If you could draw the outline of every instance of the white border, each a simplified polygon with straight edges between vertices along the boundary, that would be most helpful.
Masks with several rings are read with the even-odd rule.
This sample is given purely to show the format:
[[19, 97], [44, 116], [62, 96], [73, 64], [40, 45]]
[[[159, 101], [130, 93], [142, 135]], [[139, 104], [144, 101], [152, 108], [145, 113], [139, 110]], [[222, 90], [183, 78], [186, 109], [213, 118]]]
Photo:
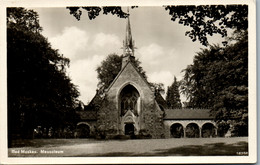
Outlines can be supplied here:
[[[190, 0], [142, 0], [144, 1], [136, 0], [102, 0], [98, 1], [84, 0], [9, 0], [1, 0], [0, 4], [0, 62], [1, 60], [0, 71], [0, 127], [1, 132], [0, 139], [0, 164], [38, 164], [36, 163], [45, 164], [74, 164], [89, 163], [90, 164], [113, 163], [117, 164], [128, 163], [190, 163], [256, 163], [257, 157], [257, 127], [256, 120], [257, 122], [256, 105], [257, 92], [256, 83], [256, 42], [256, 4], [255, 0], [202, 0], [198, 1]], [[249, 110], [249, 135], [248, 139], [249, 145], [249, 156], [185, 156], [149, 157], [66, 157], [32, 158], [8, 158], [7, 137], [7, 105], [6, 60], [6, 7], [54, 7], [77, 6], [133, 6], [151, 6], [174, 5], [205, 5], [207, 4], [247, 4], [249, 7], [249, 29], [248, 27], [249, 35]]]

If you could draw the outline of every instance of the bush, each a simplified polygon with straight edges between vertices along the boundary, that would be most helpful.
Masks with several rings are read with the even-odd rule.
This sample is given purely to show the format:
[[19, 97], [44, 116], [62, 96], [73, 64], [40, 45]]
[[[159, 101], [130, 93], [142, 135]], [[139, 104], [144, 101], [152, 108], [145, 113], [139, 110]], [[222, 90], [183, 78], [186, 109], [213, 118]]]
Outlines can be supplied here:
[[230, 127], [229, 123], [225, 121], [222, 121], [217, 124], [218, 126], [218, 134], [220, 137], [224, 137], [227, 132], [228, 131]]
[[107, 134], [106, 139], [122, 140], [127, 140], [131, 138], [129, 135], [108, 135]]
[[153, 137], [149, 134], [145, 134], [147, 135], [138, 134], [140, 135], [133, 135], [132, 134], [131, 139], [150, 139]]
[[139, 135], [132, 135], [131, 138], [134, 139], [148, 139], [152, 138], [151, 134], [149, 134], [147, 130], [143, 129], [142, 128], [139, 132]]
[[248, 136], [248, 125], [246, 123], [242, 122], [237, 122], [239, 123], [234, 123], [234, 124], [231, 131], [233, 137], [234, 136]]

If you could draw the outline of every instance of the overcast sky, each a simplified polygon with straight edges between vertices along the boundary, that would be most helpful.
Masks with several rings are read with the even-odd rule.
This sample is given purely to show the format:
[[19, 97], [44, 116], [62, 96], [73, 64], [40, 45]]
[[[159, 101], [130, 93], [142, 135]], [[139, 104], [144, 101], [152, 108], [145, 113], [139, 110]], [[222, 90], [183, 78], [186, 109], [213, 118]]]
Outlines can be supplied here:
[[[75, 17], [69, 14], [69, 10], [65, 8], [32, 8], [39, 14], [40, 24], [43, 28], [43, 35], [47, 37], [53, 48], [59, 49], [59, 52], [70, 59], [70, 66], [68, 69], [68, 74], [71, 78], [73, 83], [78, 86], [81, 95], [79, 99], [86, 104], [92, 99], [95, 94], [98, 82], [96, 68], [106, 58], [108, 54], [115, 53], [120, 55], [124, 52], [122, 49], [126, 26], [126, 20], [110, 14], [106, 16], [102, 14], [93, 20], [89, 20], [85, 11], [78, 22]], [[206, 48], [197, 41], [193, 43], [190, 38], [185, 35], [185, 31], [190, 29], [170, 20], [170, 16], [166, 10], [162, 7], [140, 7], [130, 10], [130, 19], [133, 39], [137, 48], [135, 51], [135, 57], [141, 61], [141, 65], [146, 72], [148, 77], [148, 81], [152, 82], [163, 83], [166, 89], [170, 86], [176, 76], [180, 81], [183, 75], [182, 71], [188, 65], [192, 63], [195, 54], [200, 51], [200, 48]], [[222, 38], [217, 35], [209, 39], [210, 43], [221, 43]]]

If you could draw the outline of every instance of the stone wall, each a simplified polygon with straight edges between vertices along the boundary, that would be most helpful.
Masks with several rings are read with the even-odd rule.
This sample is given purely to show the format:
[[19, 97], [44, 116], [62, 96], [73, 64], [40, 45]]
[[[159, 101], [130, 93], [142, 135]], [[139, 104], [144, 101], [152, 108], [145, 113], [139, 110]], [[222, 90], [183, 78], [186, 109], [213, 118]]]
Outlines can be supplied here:
[[144, 105], [143, 116], [143, 121], [144, 129], [146, 129], [149, 134], [152, 135], [152, 138], [163, 138], [165, 137], [164, 132], [164, 128], [162, 119], [162, 115], [163, 113], [160, 109], [157, 103], [154, 100], [149, 103]]
[[118, 132], [117, 119], [118, 121], [118, 113], [117, 113], [115, 104], [111, 98], [107, 97], [103, 100], [103, 102], [101, 107], [98, 111], [97, 116], [97, 131], [105, 131], [107, 135], [108, 134], [117, 134]]
[[105, 130], [109, 133], [114, 134], [118, 134], [123, 131], [122, 124], [119, 119], [120, 115], [120, 107], [119, 103], [120, 97], [120, 93], [126, 85], [131, 85], [136, 88], [139, 93], [141, 101], [140, 106], [139, 123], [137, 124], [140, 128], [137, 130], [145, 131], [153, 137], [151, 138], [160, 138], [164, 136], [163, 133], [164, 128], [163, 127], [162, 114], [163, 114], [155, 100], [154, 92], [153, 92], [146, 80], [145, 81], [130, 62], [126, 66], [119, 74], [111, 85], [106, 94], [106, 98], [102, 106], [98, 112], [97, 117], [97, 127]]

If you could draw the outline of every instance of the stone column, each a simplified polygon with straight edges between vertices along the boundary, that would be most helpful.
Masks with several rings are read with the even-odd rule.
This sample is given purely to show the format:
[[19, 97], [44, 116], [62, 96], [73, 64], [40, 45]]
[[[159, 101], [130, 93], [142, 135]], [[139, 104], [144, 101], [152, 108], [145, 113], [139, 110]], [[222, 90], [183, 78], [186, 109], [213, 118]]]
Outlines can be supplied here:
[[183, 128], [184, 134], [184, 138], [186, 138], [186, 128], [187, 127]]
[[215, 135], [217, 138], [217, 128], [215, 128]]
[[202, 136], [202, 129], [203, 128], [199, 127], [199, 138], [203, 137]]

